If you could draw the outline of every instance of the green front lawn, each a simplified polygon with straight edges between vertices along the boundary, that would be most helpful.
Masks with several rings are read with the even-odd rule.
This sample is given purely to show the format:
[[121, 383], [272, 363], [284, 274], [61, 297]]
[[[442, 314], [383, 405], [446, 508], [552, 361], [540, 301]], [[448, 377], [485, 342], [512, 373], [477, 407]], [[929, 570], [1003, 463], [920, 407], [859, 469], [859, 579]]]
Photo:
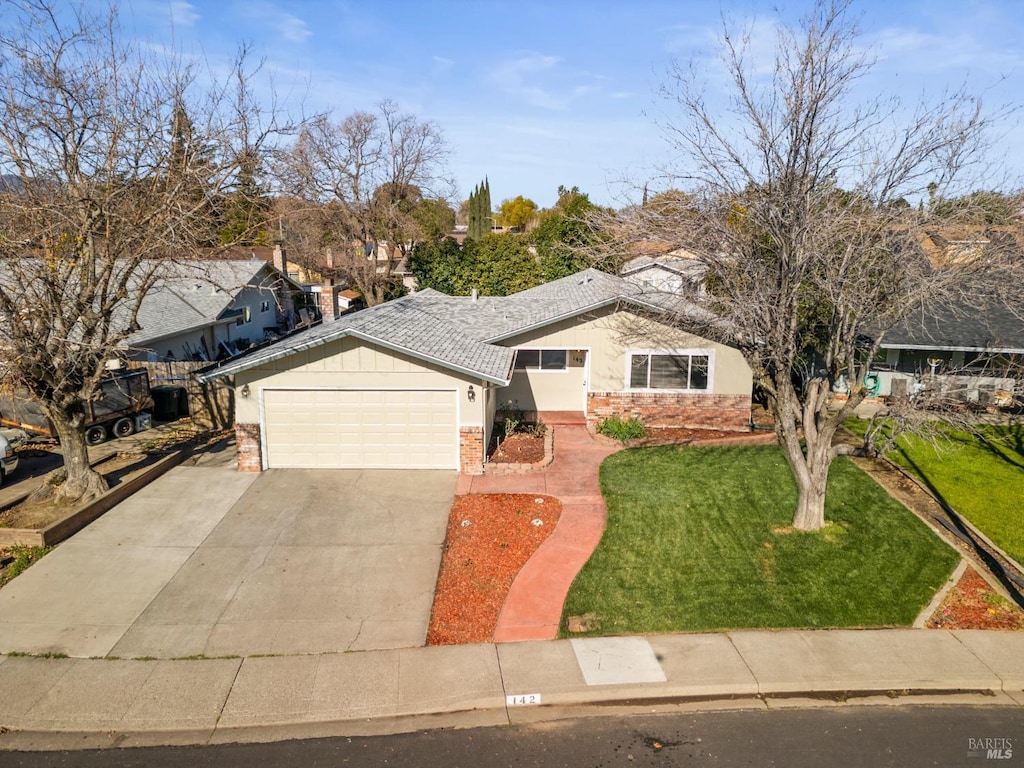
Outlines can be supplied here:
[[627, 450], [611, 456], [601, 466], [601, 487], [608, 509], [608, 525], [599, 547], [578, 576], [565, 602], [563, 633], [569, 616], [596, 614], [595, 635], [719, 630], [733, 628], [865, 627], [909, 625], [951, 573], [959, 557], [929, 529], [850, 462], [838, 459], [832, 469], [826, 515], [832, 526], [816, 534], [796, 532], [789, 527], [797, 496], [795, 484], [780, 449], [769, 446], [712, 448], [664, 447]]
[[899, 449], [890, 453], [889, 458], [915, 475], [1015, 559], [1024, 564], [1024, 426], [998, 427], [984, 427], [984, 438], [959, 432], [949, 432], [949, 441], [936, 446], [916, 438], [906, 436], [900, 439]]

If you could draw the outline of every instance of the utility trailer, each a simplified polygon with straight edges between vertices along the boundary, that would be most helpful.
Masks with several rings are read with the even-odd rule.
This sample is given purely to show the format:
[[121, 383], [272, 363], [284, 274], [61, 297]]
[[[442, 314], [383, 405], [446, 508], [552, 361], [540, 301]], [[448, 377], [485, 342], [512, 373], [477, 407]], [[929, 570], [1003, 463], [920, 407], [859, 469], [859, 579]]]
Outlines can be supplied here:
[[[147, 369], [133, 369], [107, 376], [101, 381], [99, 398], [86, 404], [85, 440], [90, 445], [97, 445], [112, 437], [124, 437], [130, 435], [149, 421], [149, 413], [153, 406]], [[56, 432], [38, 404], [21, 393], [0, 393], [0, 425], [16, 427], [33, 434], [56, 439]]]

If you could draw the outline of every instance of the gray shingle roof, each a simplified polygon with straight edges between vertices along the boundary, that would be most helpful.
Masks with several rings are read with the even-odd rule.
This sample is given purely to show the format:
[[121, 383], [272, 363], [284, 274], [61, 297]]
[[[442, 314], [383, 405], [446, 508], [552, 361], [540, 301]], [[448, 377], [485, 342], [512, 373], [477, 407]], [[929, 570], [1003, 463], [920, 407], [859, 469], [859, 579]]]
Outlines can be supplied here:
[[886, 348], [916, 348], [944, 350], [956, 349], [995, 352], [1024, 352], [1024, 308], [1017, 314], [996, 298], [977, 295], [958, 304], [933, 308], [904, 322], [886, 333], [882, 346]]
[[207, 379], [239, 372], [350, 335], [500, 384], [510, 381], [514, 350], [493, 343], [510, 336], [619, 301], [628, 301], [657, 310], [664, 309], [661, 299], [645, 296], [639, 287], [621, 278], [592, 269], [588, 270], [505, 297], [454, 297], [429, 289], [348, 315], [295, 335], [231, 362], [204, 375]]
[[210, 325], [223, 317], [240, 290], [256, 280], [261, 270], [269, 269], [265, 261], [255, 259], [221, 261], [217, 260], [184, 262], [175, 265], [176, 274], [158, 280], [143, 299], [138, 315], [138, 325], [142, 328], [127, 339], [129, 346], [143, 346], [149, 341], [179, 334]]

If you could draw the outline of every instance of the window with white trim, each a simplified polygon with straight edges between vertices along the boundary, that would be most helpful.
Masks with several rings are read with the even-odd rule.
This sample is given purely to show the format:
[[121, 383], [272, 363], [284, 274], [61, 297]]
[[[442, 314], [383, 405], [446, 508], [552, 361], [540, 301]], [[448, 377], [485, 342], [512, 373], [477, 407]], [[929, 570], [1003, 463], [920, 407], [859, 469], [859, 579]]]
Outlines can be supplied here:
[[664, 389], [706, 391], [710, 388], [710, 377], [711, 357], [708, 352], [676, 352], [663, 354], [653, 353], [630, 353], [629, 389]]
[[261, 305], [260, 309], [261, 313], [265, 313], [270, 311], [270, 301], [268, 300], [261, 301]]
[[518, 349], [516, 357], [515, 370], [531, 371], [535, 370], [554, 371], [564, 371], [567, 367], [567, 351], [563, 349], [549, 350], [527, 349]]

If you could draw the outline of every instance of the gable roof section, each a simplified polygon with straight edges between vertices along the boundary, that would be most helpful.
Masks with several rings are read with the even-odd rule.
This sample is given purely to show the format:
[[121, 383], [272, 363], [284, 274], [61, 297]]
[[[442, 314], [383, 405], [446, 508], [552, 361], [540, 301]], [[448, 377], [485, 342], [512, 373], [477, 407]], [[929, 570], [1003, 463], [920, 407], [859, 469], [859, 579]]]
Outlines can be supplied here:
[[[258, 286], [263, 278], [287, 280], [286, 276], [276, 274], [276, 269], [259, 259], [224, 261], [214, 260], [179, 262], [185, 272], [159, 279], [145, 296], [140, 306], [137, 320], [141, 329], [127, 339], [128, 346], [140, 346], [150, 342], [208, 326], [222, 320], [240, 291], [250, 285]], [[268, 293], [272, 290], [269, 283], [265, 287]]]
[[278, 342], [204, 374], [202, 379], [210, 379], [243, 371], [346, 336], [353, 336], [401, 353], [503, 385], [510, 382], [515, 350], [496, 344], [503, 339], [574, 316], [624, 301], [657, 312], [673, 309], [666, 304], [666, 297], [645, 296], [641, 288], [619, 277], [590, 268], [579, 273], [505, 297], [462, 297], [450, 296], [428, 288], [400, 299], [346, 315]]
[[652, 269], [659, 268], [692, 279], [700, 279], [707, 269], [703, 263], [694, 258], [685, 258], [669, 254], [664, 256], [654, 257], [642, 255], [629, 260], [620, 271], [620, 275], [624, 277], [637, 274]]
[[418, 293], [361, 311], [344, 315], [332, 322], [322, 324], [234, 360], [219, 368], [209, 371], [200, 378], [206, 380], [235, 373], [288, 357], [301, 351], [312, 349], [345, 337], [353, 337], [415, 358], [503, 385], [507, 385], [515, 350], [487, 344], [466, 335], [462, 328], [420, 308], [415, 300]]

